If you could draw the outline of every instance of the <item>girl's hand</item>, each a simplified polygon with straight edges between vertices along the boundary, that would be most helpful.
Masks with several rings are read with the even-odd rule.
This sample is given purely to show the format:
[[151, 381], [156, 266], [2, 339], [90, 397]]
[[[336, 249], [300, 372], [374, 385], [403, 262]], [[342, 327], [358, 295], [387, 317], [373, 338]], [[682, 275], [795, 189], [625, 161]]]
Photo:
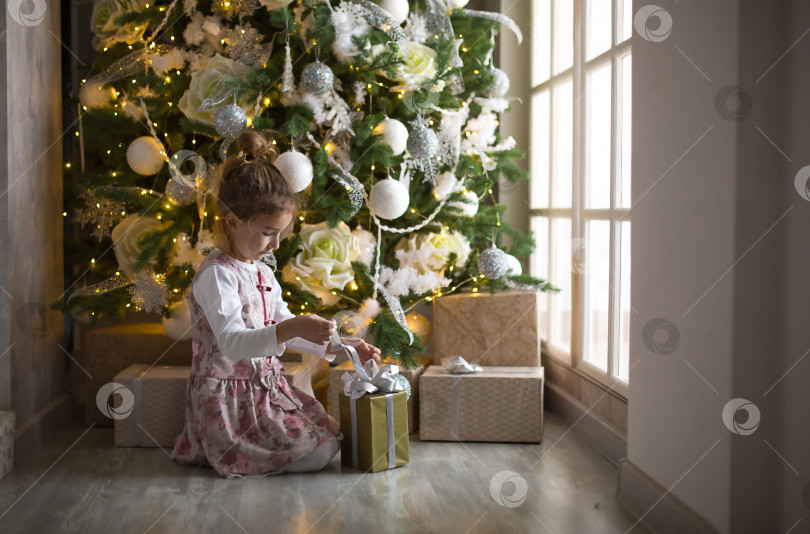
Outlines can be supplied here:
[[[381, 352], [379, 348], [369, 344], [362, 340], [357, 344], [352, 343], [353, 348], [357, 351], [361, 363], [364, 364], [369, 360], [380, 361]], [[348, 359], [348, 356], [345, 349], [341, 349], [341, 353], [342, 351]]]
[[326, 319], [315, 314], [303, 314], [280, 323], [280, 325], [286, 323], [293, 323], [293, 335], [289, 337], [299, 337], [308, 341], [321, 345], [328, 342], [331, 338], [336, 326], [334, 321]]

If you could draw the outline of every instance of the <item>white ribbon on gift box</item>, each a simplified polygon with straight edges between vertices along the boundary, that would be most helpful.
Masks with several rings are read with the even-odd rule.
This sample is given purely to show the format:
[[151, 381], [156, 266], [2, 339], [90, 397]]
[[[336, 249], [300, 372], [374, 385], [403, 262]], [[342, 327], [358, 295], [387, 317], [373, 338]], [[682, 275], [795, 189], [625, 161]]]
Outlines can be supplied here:
[[334, 332], [330, 345], [330, 351], [335, 352], [341, 348], [346, 349], [349, 360], [354, 368], [354, 372], [346, 372], [341, 376], [344, 383], [344, 394], [349, 396], [352, 434], [352, 467], [358, 468], [359, 464], [358, 454], [357, 431], [356, 400], [367, 393], [380, 392], [386, 394], [387, 447], [388, 469], [396, 467], [396, 461], [394, 431], [394, 409], [393, 394], [404, 390], [403, 386], [393, 378], [398, 372], [398, 366], [394, 364], [386, 364], [379, 368], [374, 360], [368, 360], [365, 365], [361, 364], [359, 356], [355, 348], [342, 343], [338, 335]]
[[466, 374], [470, 373], [481, 372], [483, 369], [481, 365], [467, 362], [463, 357], [459, 356], [452, 356], [454, 357], [442, 359], [442, 365], [447, 371], [453, 374]]
[[459, 410], [460, 388], [460, 382], [462, 375], [480, 372], [484, 369], [481, 365], [467, 362], [462, 356], [455, 356], [450, 358], [446, 358], [442, 360], [442, 364], [447, 372], [452, 373], [451, 392], [451, 404], [450, 431], [451, 439], [459, 440]]

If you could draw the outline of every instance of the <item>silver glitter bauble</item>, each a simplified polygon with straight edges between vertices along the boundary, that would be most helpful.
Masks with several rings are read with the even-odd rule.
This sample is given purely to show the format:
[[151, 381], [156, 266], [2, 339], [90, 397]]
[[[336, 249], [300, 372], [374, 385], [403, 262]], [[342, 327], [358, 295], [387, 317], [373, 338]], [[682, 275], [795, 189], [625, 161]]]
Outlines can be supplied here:
[[215, 128], [218, 134], [225, 138], [235, 138], [247, 128], [247, 116], [244, 110], [234, 104], [230, 104], [220, 107], [216, 112], [213, 119]]
[[197, 194], [196, 190], [183, 184], [171, 178], [167, 183], [165, 191], [166, 191], [166, 196], [172, 204], [184, 206], [191, 204], [196, 198]]
[[301, 78], [301, 82], [308, 93], [315, 95], [321, 95], [327, 92], [333, 87], [334, 77], [332, 70], [325, 64], [319, 61], [316, 61], [305, 68], [302, 73]]
[[503, 251], [494, 246], [481, 252], [478, 257], [477, 262], [477, 266], [480, 273], [490, 280], [494, 280], [499, 279], [506, 274], [508, 265], [507, 254]]
[[409, 382], [406, 377], [400, 374], [398, 374], [393, 376], [393, 378], [397, 384], [401, 385], [403, 390], [406, 392], [406, 401], [411, 395], [411, 386]]
[[437, 135], [430, 127], [416, 124], [409, 134], [407, 144], [407, 151], [415, 158], [429, 158], [435, 156], [439, 148], [439, 143]]
[[502, 70], [494, 67], [489, 70], [489, 72], [493, 77], [493, 83], [483, 91], [484, 96], [488, 98], [503, 98], [508, 92], [510, 85], [510, 81], [508, 75]]

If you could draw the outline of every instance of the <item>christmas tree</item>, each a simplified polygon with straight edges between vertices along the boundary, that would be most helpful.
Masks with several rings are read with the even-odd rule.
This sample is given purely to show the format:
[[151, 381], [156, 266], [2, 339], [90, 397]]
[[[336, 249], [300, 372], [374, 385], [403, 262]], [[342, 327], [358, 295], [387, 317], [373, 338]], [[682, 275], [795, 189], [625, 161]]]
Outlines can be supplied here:
[[74, 291], [53, 306], [93, 322], [103, 316], [123, 317], [131, 309], [162, 313], [170, 336], [191, 335], [183, 326], [190, 283], [204, 256], [214, 247], [214, 182], [219, 164], [238, 150], [234, 140], [245, 128], [262, 132], [280, 151], [275, 164], [296, 191], [304, 191], [309, 201], [275, 254], [264, 259], [274, 267], [291, 311], [339, 316], [344, 333], [359, 335], [366, 326], [382, 351], [408, 369], [423, 346], [408, 326], [405, 313], [418, 303], [459, 290], [558, 290], [546, 281], [523, 275], [517, 257], [532, 253], [534, 239], [500, 220], [506, 206], [496, 203], [493, 190], [501, 180], [514, 183], [528, 176], [515, 162], [524, 155], [498, 133], [498, 114], [508, 110], [508, 76], [492, 64], [496, 32], [506, 26], [522, 39], [516, 25], [504, 15], [464, 9], [467, 0], [380, 1], [279, 0], [96, 0], [90, 23], [98, 56], [80, 90], [78, 156], [65, 165], [66, 214], [89, 232], [67, 238], [67, 257], [82, 273]]

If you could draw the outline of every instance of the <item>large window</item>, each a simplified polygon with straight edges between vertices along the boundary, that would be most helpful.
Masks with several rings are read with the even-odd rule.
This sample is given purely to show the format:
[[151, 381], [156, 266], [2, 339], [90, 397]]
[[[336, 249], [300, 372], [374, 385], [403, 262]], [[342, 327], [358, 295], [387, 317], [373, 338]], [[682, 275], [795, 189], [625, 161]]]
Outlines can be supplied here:
[[547, 278], [562, 289], [561, 294], [548, 294], [541, 319], [547, 353], [562, 360], [626, 395], [629, 370], [630, 273], [630, 190], [631, 67], [630, 38], [633, 24], [630, 0], [532, 0], [531, 195], [531, 227], [537, 238], [537, 250], [531, 261], [532, 275]]

